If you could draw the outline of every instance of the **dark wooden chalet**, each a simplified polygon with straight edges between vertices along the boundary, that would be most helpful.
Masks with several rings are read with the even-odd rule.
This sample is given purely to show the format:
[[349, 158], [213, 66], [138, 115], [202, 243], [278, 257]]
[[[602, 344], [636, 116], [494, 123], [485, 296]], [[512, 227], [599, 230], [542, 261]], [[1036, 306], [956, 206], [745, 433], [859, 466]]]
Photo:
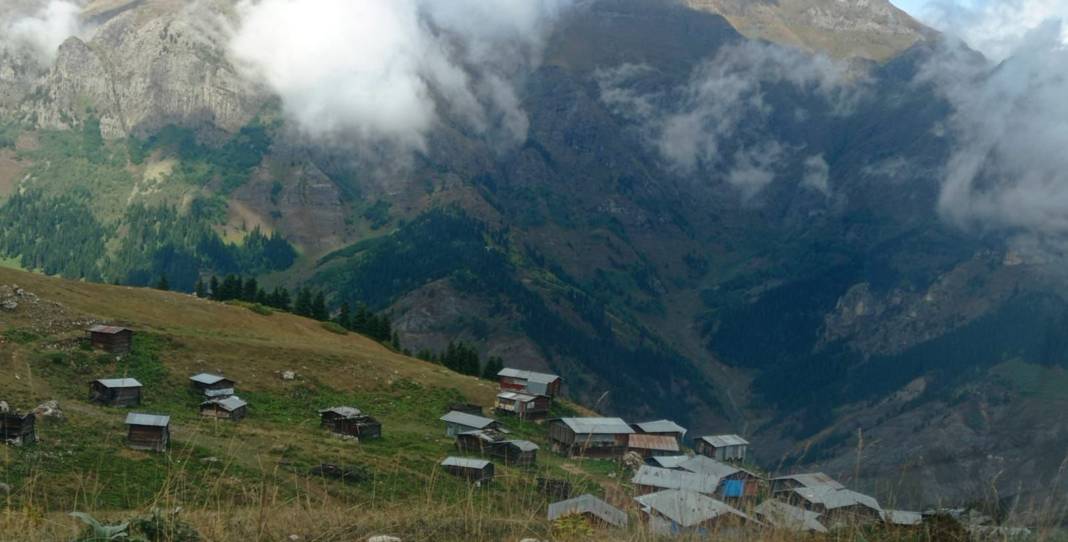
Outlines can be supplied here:
[[224, 398], [220, 398], [210, 399], [200, 404], [200, 415], [204, 417], [234, 421], [239, 421], [245, 418], [247, 414], [248, 403], [236, 396], [231, 396]]
[[14, 445], [25, 445], [35, 443], [37, 439], [36, 435], [35, 416], [33, 413], [22, 414], [17, 412], [2, 412], [0, 415], [0, 441]]
[[341, 406], [320, 410], [321, 426], [328, 429], [334, 433], [356, 437], [362, 439], [381, 438], [382, 425], [378, 420], [354, 407]]
[[89, 338], [93, 348], [101, 349], [110, 353], [117, 354], [124, 354], [129, 353], [132, 347], [132, 343], [133, 331], [127, 328], [117, 326], [95, 325], [88, 329]]
[[620, 459], [627, 450], [628, 436], [635, 432], [626, 422], [619, 418], [558, 418], [550, 421], [548, 435], [554, 451], [566, 456], [576, 456]]
[[562, 384], [561, 378], [556, 375], [510, 368], [504, 368], [498, 374], [500, 391], [510, 391], [523, 393], [531, 395], [541, 395], [551, 397], [559, 395]]
[[542, 395], [538, 396], [509, 391], [503, 391], [496, 396], [495, 409], [499, 414], [514, 415], [522, 419], [529, 419], [542, 418], [548, 415], [551, 405], [551, 399], [547, 396]]
[[680, 445], [682, 444], [687, 430], [678, 424], [670, 420], [664, 419], [633, 424], [632, 426], [637, 433], [653, 435], [665, 435], [674, 437]]
[[90, 401], [109, 406], [132, 407], [140, 406], [142, 399], [142, 384], [134, 378], [118, 378], [114, 379], [99, 379], [90, 383], [90, 392], [89, 397]]
[[456, 438], [456, 446], [461, 453], [474, 454], [500, 459], [508, 465], [523, 467], [532, 466], [536, 464], [537, 445], [529, 441], [508, 438], [505, 434], [492, 430], [480, 430], [458, 434]]
[[494, 476], [494, 465], [489, 461], [481, 459], [477, 459], [456, 457], [449, 457], [441, 462], [441, 465], [446, 472], [454, 476], [460, 477], [479, 484], [491, 482]]
[[169, 428], [170, 424], [170, 416], [138, 413], [129, 413], [125, 422], [128, 428], [128, 447], [138, 450], [161, 452], [165, 452], [169, 444], [170, 436]]
[[736, 434], [726, 434], [701, 437], [695, 440], [694, 449], [697, 453], [719, 461], [745, 462], [748, 455], [749, 442]]
[[232, 380], [219, 375], [207, 373], [200, 373], [190, 377], [191, 387], [205, 396], [212, 398], [223, 398], [235, 394], [235, 390], [236, 382]]

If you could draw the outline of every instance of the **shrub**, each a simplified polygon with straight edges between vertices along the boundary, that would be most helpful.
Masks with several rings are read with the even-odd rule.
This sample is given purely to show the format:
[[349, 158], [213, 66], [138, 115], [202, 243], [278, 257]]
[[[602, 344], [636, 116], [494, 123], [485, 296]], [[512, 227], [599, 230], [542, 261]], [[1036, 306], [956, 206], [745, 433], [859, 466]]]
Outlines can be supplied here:
[[327, 331], [341, 335], [345, 335], [349, 332], [345, 328], [335, 322], [323, 322], [322, 327]]

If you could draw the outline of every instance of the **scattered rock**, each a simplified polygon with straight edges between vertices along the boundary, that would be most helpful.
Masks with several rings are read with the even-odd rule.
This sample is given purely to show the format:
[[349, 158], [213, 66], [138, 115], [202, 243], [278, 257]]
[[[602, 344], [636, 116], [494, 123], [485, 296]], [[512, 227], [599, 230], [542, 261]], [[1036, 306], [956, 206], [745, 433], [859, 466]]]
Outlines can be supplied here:
[[288, 540], [292, 542], [296, 542], [301, 541], [302, 537], [296, 534], [292, 534], [288, 536]]
[[9, 299], [3, 299], [0, 303], [0, 308], [7, 311], [15, 311], [18, 307], [18, 303], [13, 299], [7, 298]]
[[0, 401], [0, 413], [6, 413], [10, 412], [10, 407], [8, 403], [4, 401]]
[[395, 537], [386, 535], [376, 535], [378, 536], [373, 536], [367, 539], [367, 542], [403, 542], [400, 538]]
[[222, 461], [218, 458], [213, 456], [209, 457], [203, 458], [199, 462], [206, 464], [216, 464], [221, 462]]
[[632, 451], [625, 454], [622, 459], [623, 464], [628, 468], [636, 470], [641, 467], [644, 463], [644, 461], [640, 454]]
[[542, 542], [542, 541], [532, 538], [525, 538], [523, 539], [522, 539], [518, 542]]
[[34, 409], [34, 413], [37, 418], [45, 419], [49, 419], [57, 421], [62, 421], [65, 417], [56, 400], [50, 400], [43, 403]]
[[294, 371], [291, 371], [287, 370], [282, 373], [282, 380], [289, 381], [295, 380], [296, 374]]
[[0, 495], [8, 495], [10, 494], [12, 489], [11, 486], [5, 483], [0, 483]]

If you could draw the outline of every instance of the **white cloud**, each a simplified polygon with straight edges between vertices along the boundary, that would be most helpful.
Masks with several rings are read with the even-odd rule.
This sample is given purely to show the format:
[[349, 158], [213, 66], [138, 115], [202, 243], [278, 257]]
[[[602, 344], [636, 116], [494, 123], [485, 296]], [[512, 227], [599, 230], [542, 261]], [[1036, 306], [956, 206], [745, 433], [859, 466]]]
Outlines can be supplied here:
[[1020, 38], [1011, 55], [1001, 64], [993, 66], [962, 54], [959, 48], [950, 48], [935, 57], [926, 67], [923, 75], [954, 108], [947, 126], [955, 144], [952, 155], [946, 164], [939, 208], [946, 218], [964, 227], [1013, 231], [1020, 235], [1066, 237], [1068, 233], [1068, 132], [1068, 49], [1064, 42], [1064, 27], [1058, 21], [1050, 20]]
[[571, 0], [324, 0], [245, 0], [239, 7], [240, 21], [230, 48], [236, 63], [252, 76], [263, 81], [282, 98], [285, 109], [303, 130], [314, 136], [403, 151], [425, 150], [427, 137], [445, 114], [464, 123], [462, 127], [493, 140], [513, 143], [524, 140], [529, 124], [516, 89], [517, 82], [538, 64], [545, 39], [558, 16], [571, 5]]
[[35, 0], [30, 2], [13, 2], [5, 8], [0, 9], [0, 49], [29, 52], [41, 65], [48, 65], [54, 60], [59, 46], [69, 37], [77, 35], [83, 30], [79, 17], [84, 1], [58, 0], [41, 1]]
[[[640, 126], [649, 142], [656, 149], [669, 167], [684, 175], [720, 175], [740, 191], [743, 199], [751, 198], [776, 179], [780, 171], [799, 149], [778, 140], [769, 124], [774, 107], [764, 96], [770, 86], [789, 86], [806, 95], [819, 97], [834, 114], [848, 114], [865, 93], [864, 79], [847, 74], [846, 67], [829, 59], [774, 45], [755, 42], [746, 42], [739, 45], [724, 47], [712, 58], [695, 69], [686, 85], [663, 94], [644, 94], [632, 90], [642, 78], [655, 72], [649, 67], [628, 65], [598, 72], [602, 100], [618, 114], [629, 117]], [[819, 164], [812, 162], [801, 181], [820, 191], [829, 190], [828, 181], [820, 177]], [[794, 111], [803, 117], [807, 112]]]
[[[1044, 22], [1051, 19], [1068, 20], [1068, 0], [933, 0], [918, 12], [919, 17], [926, 23], [946, 33], [961, 39], [994, 61], [999, 62], [1010, 56], [1030, 32]], [[1068, 29], [1061, 32], [1061, 40], [1068, 43]]]
[[830, 167], [826, 161], [823, 154], [819, 154], [807, 158], [804, 162], [804, 173], [802, 181], [802, 186], [809, 188], [821, 193], [826, 196], [830, 196], [831, 192], [830, 181]]

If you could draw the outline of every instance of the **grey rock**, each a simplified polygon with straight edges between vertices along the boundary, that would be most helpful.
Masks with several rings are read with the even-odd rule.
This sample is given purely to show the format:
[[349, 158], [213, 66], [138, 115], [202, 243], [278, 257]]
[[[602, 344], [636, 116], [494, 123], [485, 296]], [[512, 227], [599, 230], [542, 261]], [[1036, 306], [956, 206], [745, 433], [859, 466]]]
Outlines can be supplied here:
[[399, 538], [387, 535], [377, 535], [371, 537], [367, 539], [367, 542], [401, 542], [403, 541]]
[[43, 403], [34, 409], [34, 413], [37, 418], [60, 421], [66, 418], [59, 406], [58, 401], [54, 400], [50, 400]]

